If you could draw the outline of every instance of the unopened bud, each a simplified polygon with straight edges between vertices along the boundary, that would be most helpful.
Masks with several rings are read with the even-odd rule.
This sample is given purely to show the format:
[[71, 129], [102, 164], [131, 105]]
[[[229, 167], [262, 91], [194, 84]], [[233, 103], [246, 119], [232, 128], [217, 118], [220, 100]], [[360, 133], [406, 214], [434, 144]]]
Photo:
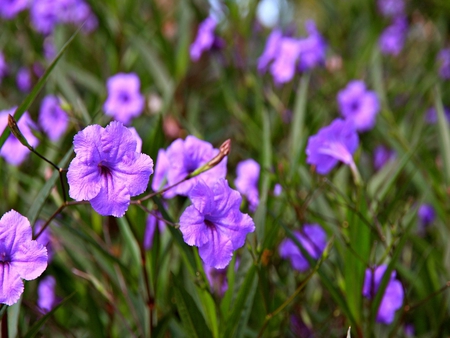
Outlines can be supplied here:
[[188, 179], [196, 176], [204, 172], [213, 168], [219, 164], [230, 152], [231, 148], [231, 141], [232, 140], [228, 139], [219, 147], [219, 152], [214, 158], [209, 161], [204, 165], [197, 169], [195, 171], [188, 175]]
[[9, 114], [8, 117], [8, 125], [12, 133], [21, 143], [23, 145], [29, 149], [29, 150], [33, 150], [33, 149], [26, 139], [23, 135], [18, 127], [17, 123], [13, 116]]

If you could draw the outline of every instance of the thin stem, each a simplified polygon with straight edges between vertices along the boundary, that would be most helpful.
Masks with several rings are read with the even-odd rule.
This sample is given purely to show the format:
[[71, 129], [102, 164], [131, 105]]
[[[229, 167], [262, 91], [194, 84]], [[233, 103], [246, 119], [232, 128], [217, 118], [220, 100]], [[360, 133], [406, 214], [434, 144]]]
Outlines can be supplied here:
[[1, 328], [1, 337], [9, 338], [8, 322], [8, 312], [6, 308], [2, 317]]
[[151, 210], [143, 205], [140, 200], [135, 200], [137, 201], [131, 201], [131, 204], [137, 205], [144, 211], [149, 214], [150, 214], [159, 220], [164, 222], [167, 224], [176, 228], [178, 228], [178, 224], [176, 223], [171, 222], [167, 220], [162, 217], [157, 213], [155, 211]]

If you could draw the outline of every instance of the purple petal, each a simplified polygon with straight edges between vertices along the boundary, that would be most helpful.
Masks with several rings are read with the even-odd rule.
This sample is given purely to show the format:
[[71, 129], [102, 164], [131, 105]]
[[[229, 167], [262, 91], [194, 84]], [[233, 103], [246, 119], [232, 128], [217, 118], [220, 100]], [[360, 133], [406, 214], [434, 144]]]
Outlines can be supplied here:
[[228, 265], [232, 258], [233, 254], [233, 246], [232, 242], [229, 237], [218, 231], [214, 231], [209, 228], [210, 233], [210, 237], [208, 242], [200, 247], [199, 248], [199, 254], [202, 259], [204, 263], [215, 268], [219, 269], [224, 268]]
[[99, 194], [102, 185], [99, 167], [90, 162], [85, 162], [80, 158], [76, 157], [69, 165], [67, 176], [69, 187], [69, 196], [77, 201], [86, 200], [90, 200]]
[[101, 188], [97, 196], [91, 199], [90, 202], [94, 210], [100, 214], [104, 216], [111, 215], [117, 217], [122, 217], [127, 210], [130, 203], [130, 195], [129, 191], [125, 185], [121, 182], [116, 182], [111, 175], [107, 175], [101, 178]]
[[0, 264], [0, 302], [9, 306], [15, 304], [19, 300], [22, 293], [24, 289], [23, 283], [20, 277], [10, 265], [6, 264]]
[[4, 214], [0, 220], [0, 242], [4, 247], [7, 253], [11, 254], [17, 251], [21, 245], [32, 239], [32, 230], [29, 222], [27, 218], [23, 216], [15, 210], [11, 210]]
[[189, 245], [194, 246], [192, 245], [199, 246], [203, 245], [209, 240], [208, 233], [208, 227], [206, 226], [204, 217], [192, 204], [191, 206], [187, 207], [183, 213], [180, 218], [180, 231], [182, 232], [184, 241]]
[[194, 206], [200, 213], [205, 214], [210, 213], [213, 207], [214, 195], [210, 188], [206, 185], [204, 181], [200, 179], [197, 184], [193, 187], [189, 193], [189, 197], [192, 202]]
[[22, 243], [16, 252], [11, 255], [12, 260], [11, 265], [15, 270], [21, 278], [28, 280], [34, 279], [40, 276], [45, 270], [47, 266], [47, 249], [41, 244], [34, 240]]

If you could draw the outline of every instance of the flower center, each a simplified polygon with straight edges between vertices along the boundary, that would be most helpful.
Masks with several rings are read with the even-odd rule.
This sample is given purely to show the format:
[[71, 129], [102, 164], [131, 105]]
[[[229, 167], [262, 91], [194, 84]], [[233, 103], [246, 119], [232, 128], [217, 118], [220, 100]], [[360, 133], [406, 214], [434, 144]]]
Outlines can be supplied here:
[[104, 176], [110, 176], [111, 174], [111, 169], [106, 165], [102, 162], [101, 161], [98, 165], [100, 172], [101, 175]]
[[123, 103], [128, 103], [130, 101], [130, 97], [128, 93], [122, 91], [118, 96], [120, 101], [125, 102]]
[[209, 228], [215, 228], [215, 224], [209, 220], [205, 219], [204, 221], [205, 225]]
[[355, 102], [354, 100], [350, 106], [350, 108], [352, 111], [356, 111], [358, 110], [360, 105], [359, 102], [360, 101], [355, 100]]
[[6, 263], [10, 261], [9, 255], [6, 255], [8, 254], [4, 251], [2, 252], [0, 252], [0, 263]]

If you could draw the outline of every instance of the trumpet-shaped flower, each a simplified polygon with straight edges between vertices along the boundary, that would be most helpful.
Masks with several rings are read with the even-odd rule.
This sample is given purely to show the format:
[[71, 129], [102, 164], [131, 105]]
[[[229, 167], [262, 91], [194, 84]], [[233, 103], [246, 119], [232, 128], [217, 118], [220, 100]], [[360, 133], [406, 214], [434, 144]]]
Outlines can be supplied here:
[[113, 121], [105, 129], [98, 125], [90, 125], [75, 135], [74, 140], [74, 149], [76, 156], [70, 164], [67, 175], [70, 190], [68, 195], [78, 201], [86, 200], [90, 202], [94, 210], [103, 215], [111, 215], [119, 218], [124, 215], [130, 203], [130, 197], [143, 193], [147, 188], [149, 177], [153, 171], [153, 161], [148, 155], [136, 152], [137, 142], [131, 131], [119, 122]]
[[318, 173], [323, 174], [329, 173], [339, 161], [350, 166], [353, 169], [355, 169], [355, 164], [352, 155], [356, 150], [358, 146], [359, 140], [358, 136], [354, 128], [352, 121], [346, 121], [339, 119], [335, 119], [330, 125], [319, 130], [317, 134], [310, 137], [306, 148], [307, 160], [306, 160], [308, 164], [315, 165]]
[[[302, 231], [293, 231], [296, 238], [312, 258], [317, 259], [321, 256], [326, 246], [326, 232], [317, 224], [305, 224]], [[283, 240], [279, 248], [279, 253], [282, 258], [289, 259], [293, 268], [301, 272], [306, 271], [309, 267], [308, 260], [305, 258], [295, 242], [291, 239], [288, 238]]]
[[44, 132], [48, 135], [49, 139], [53, 141], [57, 141], [66, 131], [69, 123], [69, 118], [66, 112], [61, 108], [59, 99], [55, 96], [49, 95], [44, 98], [41, 104], [38, 121], [42, 128]]
[[287, 37], [285, 37], [280, 40], [278, 48], [280, 49], [277, 56], [271, 65], [270, 70], [276, 84], [280, 84], [285, 83], [291, 81], [295, 74], [296, 70], [296, 66], [301, 50], [301, 43], [298, 39]]
[[32, 239], [32, 229], [27, 218], [15, 211], [11, 210], [3, 215], [0, 221], [0, 303], [11, 305], [17, 302], [24, 290], [24, 286], [21, 279], [32, 280], [40, 276], [47, 267], [47, 252], [44, 246]]
[[209, 17], [199, 24], [197, 35], [195, 41], [191, 44], [190, 49], [190, 56], [193, 61], [198, 61], [204, 51], [210, 50], [213, 46], [215, 38], [214, 33], [217, 23], [213, 18]]
[[269, 63], [278, 55], [280, 42], [282, 38], [282, 31], [279, 29], [274, 29], [269, 36], [266, 43], [265, 48], [262, 55], [258, 59], [258, 65], [257, 65], [259, 73], [264, 73]]
[[241, 197], [239, 193], [228, 186], [228, 182], [222, 178], [217, 180], [215, 184], [211, 186], [200, 179], [190, 192], [189, 196], [193, 204], [185, 209], [180, 218], [180, 231], [182, 232], [184, 240], [188, 245], [199, 247], [199, 254], [205, 264], [218, 269], [226, 267], [232, 258], [233, 252], [244, 245], [247, 234], [254, 231], [255, 227], [252, 218], [247, 214], [243, 214], [239, 209], [241, 202]]
[[248, 159], [238, 163], [236, 171], [237, 171], [237, 177], [235, 183], [237, 190], [248, 199], [251, 211], [255, 211], [258, 206], [259, 202], [258, 182], [260, 173], [260, 166], [257, 162], [252, 159]]
[[313, 20], [308, 20], [305, 25], [307, 31], [309, 36], [300, 40], [300, 51], [299, 62], [298, 66], [301, 71], [305, 71], [316, 67], [325, 64], [326, 52], [326, 48], [327, 46], [325, 41], [321, 34], [319, 33]]

